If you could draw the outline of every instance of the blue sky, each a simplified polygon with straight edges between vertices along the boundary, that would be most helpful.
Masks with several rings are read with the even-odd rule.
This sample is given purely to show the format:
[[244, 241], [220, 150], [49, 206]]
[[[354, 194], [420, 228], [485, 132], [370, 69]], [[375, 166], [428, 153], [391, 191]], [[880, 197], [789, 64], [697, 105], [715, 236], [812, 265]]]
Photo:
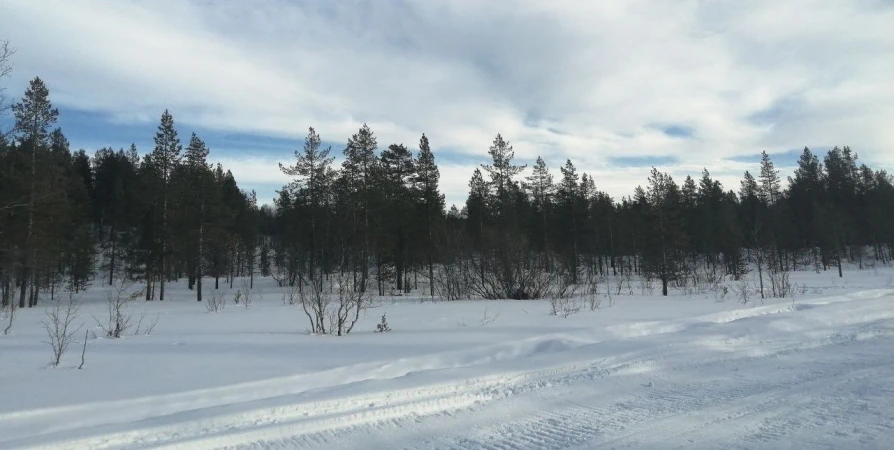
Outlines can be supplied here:
[[486, 150], [498, 132], [513, 144], [520, 163], [530, 164], [540, 155], [556, 170], [568, 158], [595, 178], [598, 187], [618, 198], [644, 182], [651, 164], [680, 178], [707, 168], [729, 188], [735, 189], [743, 171], [754, 170], [761, 150], [772, 154], [785, 173], [805, 145], [819, 152], [835, 145], [851, 145], [863, 160], [887, 168], [894, 166], [894, 87], [889, 80], [894, 67], [894, 4], [880, 0], [820, 0], [705, 2], [695, 0], [537, 1], [480, 2], [449, 0], [242, 1], [168, 0], [0, 0], [0, 36], [17, 48], [12, 76], [0, 81], [10, 95], [19, 95], [34, 75], [44, 78], [61, 113], [60, 124], [75, 148], [124, 147], [136, 142], [141, 151], [149, 150], [161, 111], [170, 108], [183, 142], [194, 131], [212, 147], [212, 158], [233, 171], [242, 188], [257, 190], [263, 202], [289, 180], [277, 170], [277, 162], [288, 163], [311, 125], [339, 156], [348, 137], [366, 122], [377, 135], [380, 147], [402, 142], [414, 149], [422, 132], [428, 135], [442, 170], [442, 187], [451, 203], [463, 201], [471, 171], [487, 159]]

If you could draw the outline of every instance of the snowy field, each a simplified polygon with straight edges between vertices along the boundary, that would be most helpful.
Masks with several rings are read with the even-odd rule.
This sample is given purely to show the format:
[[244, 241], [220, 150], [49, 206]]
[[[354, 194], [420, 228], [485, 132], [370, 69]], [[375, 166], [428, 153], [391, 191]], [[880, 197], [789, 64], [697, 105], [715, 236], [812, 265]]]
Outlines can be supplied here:
[[[269, 280], [259, 280], [260, 295], [249, 308], [229, 304], [223, 312], [209, 313], [182, 284], [171, 285], [166, 302], [134, 303], [130, 312], [159, 322], [150, 335], [104, 338], [94, 319], [107, 316], [104, 287], [94, 286], [84, 295], [78, 323], [100, 337], [87, 339], [86, 364], [80, 371], [81, 343], [74, 344], [56, 369], [48, 365], [51, 354], [42, 325], [44, 309], [19, 310], [10, 336], [0, 336], [0, 448], [92, 449], [193, 448], [299, 449], [304, 448], [382, 449], [739, 448], [894, 448], [894, 269], [859, 271], [793, 274], [799, 288], [794, 299], [777, 299], [743, 305], [732, 294], [723, 301], [709, 293], [663, 297], [624, 293], [614, 296], [614, 305], [564, 318], [550, 315], [547, 301], [485, 301], [431, 302], [413, 298], [381, 299], [348, 337], [310, 336], [300, 307], [282, 305], [282, 292]], [[393, 332], [372, 332], [385, 312]]]

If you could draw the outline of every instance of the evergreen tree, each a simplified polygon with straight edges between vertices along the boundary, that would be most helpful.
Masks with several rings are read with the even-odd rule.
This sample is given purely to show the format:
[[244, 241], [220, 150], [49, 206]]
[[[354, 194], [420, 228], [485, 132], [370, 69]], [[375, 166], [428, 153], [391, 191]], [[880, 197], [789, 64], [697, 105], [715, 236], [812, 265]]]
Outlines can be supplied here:
[[374, 196], [376, 192], [374, 185], [379, 167], [379, 161], [375, 154], [377, 147], [376, 137], [365, 123], [349, 140], [344, 151], [345, 159], [341, 169], [342, 185], [345, 190], [346, 212], [350, 216], [351, 236], [349, 245], [353, 250], [351, 254], [343, 256], [342, 264], [349, 262], [355, 276], [359, 270], [360, 278], [358, 286], [362, 292], [366, 291], [372, 244], [372, 232], [374, 216], [372, 209], [376, 206]]
[[182, 148], [175, 129], [172, 115], [166, 109], [162, 115], [155, 139], [155, 147], [150, 156], [158, 179], [160, 194], [159, 206], [161, 221], [158, 237], [160, 246], [158, 258], [160, 265], [157, 277], [160, 283], [159, 300], [164, 300], [165, 292], [165, 281], [169, 277], [168, 268], [169, 249], [168, 244], [170, 237], [168, 233], [169, 199], [169, 188], [172, 174], [180, 162]]
[[423, 134], [420, 139], [419, 148], [415, 162], [415, 176], [413, 181], [418, 195], [425, 226], [425, 254], [430, 283], [430, 294], [433, 298], [435, 294], [434, 280], [435, 246], [434, 234], [442, 216], [445, 204], [445, 196], [439, 192], [440, 173], [435, 161], [435, 157], [431, 150], [428, 138]]
[[490, 178], [490, 183], [495, 191], [495, 200], [494, 205], [501, 218], [501, 225], [507, 225], [510, 220], [507, 216], [511, 205], [510, 198], [510, 193], [512, 189], [513, 177], [521, 172], [525, 169], [525, 165], [515, 165], [511, 162], [514, 158], [514, 152], [512, 146], [498, 134], [487, 152], [492, 157], [492, 164], [482, 166]]
[[647, 217], [653, 232], [646, 234], [646, 244], [643, 251], [643, 263], [645, 271], [660, 280], [662, 287], [662, 295], [667, 296], [669, 283], [678, 279], [682, 274], [682, 252], [686, 244], [686, 239], [679, 215], [682, 201], [680, 189], [671, 177], [653, 167], [649, 179], [647, 198], [649, 207]]
[[190, 288], [195, 284], [196, 300], [200, 302], [203, 300], [203, 286], [202, 279], [205, 274], [204, 260], [205, 256], [206, 227], [209, 221], [207, 217], [213, 191], [213, 179], [207, 159], [210, 152], [205, 143], [193, 132], [183, 158], [183, 173], [181, 179], [182, 198], [187, 199], [185, 203], [180, 203], [184, 225], [182, 235], [188, 239], [183, 244], [186, 248], [186, 265], [190, 280]]
[[321, 149], [321, 140], [314, 128], [310, 128], [302, 150], [295, 150], [296, 164], [292, 166], [279, 165], [282, 172], [288, 175], [298, 177], [290, 186], [291, 192], [305, 197], [308, 203], [310, 226], [308, 232], [310, 242], [309, 263], [309, 272], [312, 280], [316, 280], [315, 286], [318, 291], [322, 289], [322, 278], [316, 274], [318, 262], [324, 258], [324, 245], [320, 235], [323, 228], [324, 206], [328, 193], [331, 188], [331, 164], [335, 158], [329, 156], [331, 148]]
[[30, 186], [28, 190], [27, 225], [27, 231], [20, 253], [22, 258], [21, 267], [19, 307], [24, 307], [26, 292], [29, 282], [33, 284], [33, 272], [37, 249], [34, 240], [34, 225], [35, 211], [38, 202], [59, 192], [37, 192], [37, 172], [39, 155], [48, 145], [49, 129], [58, 119], [58, 110], [52, 107], [49, 97], [49, 90], [40, 78], [33, 78], [20, 102], [12, 106], [15, 119], [15, 129], [21, 143], [20, 148], [27, 148], [30, 154]]
[[538, 157], [532, 171], [531, 175], [527, 177], [525, 186], [531, 197], [533, 205], [536, 211], [538, 218], [535, 222], [535, 226], [540, 228], [539, 232], [539, 236], [542, 246], [541, 250], [544, 254], [544, 267], [548, 272], [550, 268], [548, 252], [550, 252], [549, 235], [549, 217], [553, 200], [555, 193], [555, 187], [553, 181], [553, 177], [542, 158]]

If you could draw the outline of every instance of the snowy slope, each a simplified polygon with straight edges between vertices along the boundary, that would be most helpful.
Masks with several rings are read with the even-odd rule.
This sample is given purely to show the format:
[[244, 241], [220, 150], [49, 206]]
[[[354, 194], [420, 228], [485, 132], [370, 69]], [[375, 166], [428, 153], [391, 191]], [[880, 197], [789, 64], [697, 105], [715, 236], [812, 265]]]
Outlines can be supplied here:
[[[87, 368], [76, 371], [79, 355], [69, 354], [63, 368], [45, 368], [49, 352], [40, 345], [39, 311], [23, 311], [13, 335], [0, 338], [0, 448], [388, 448], [429, 449], [664, 448], [894, 448], [894, 289], [887, 288], [889, 276], [850, 273], [849, 284], [819, 275], [802, 275], [824, 291], [762, 306], [745, 306], [702, 296], [672, 298], [621, 296], [614, 307], [562, 319], [546, 315], [547, 305], [541, 302], [384, 303], [362, 323], [360, 332], [341, 338], [302, 335], [303, 318], [294, 307], [281, 306], [273, 289], [250, 309], [232, 307], [219, 314], [208, 314], [179, 291], [172, 302], [136, 305], [162, 315], [158, 329], [150, 336], [89, 340]], [[387, 312], [394, 333], [370, 333], [381, 312]], [[84, 306], [85, 320], [104, 311], [99, 301]], [[496, 321], [481, 324], [485, 308]]]

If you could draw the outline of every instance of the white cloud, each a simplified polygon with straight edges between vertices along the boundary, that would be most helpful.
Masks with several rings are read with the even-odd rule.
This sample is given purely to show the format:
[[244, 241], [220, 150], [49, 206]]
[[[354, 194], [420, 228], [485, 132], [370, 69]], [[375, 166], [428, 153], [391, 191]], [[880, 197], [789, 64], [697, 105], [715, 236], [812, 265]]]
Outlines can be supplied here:
[[[436, 0], [307, 2], [285, 1], [0, 0], [0, 28], [20, 51], [16, 57], [16, 87], [35, 74], [47, 79], [57, 105], [112, 114], [118, 120], [155, 120], [162, 109], [170, 108], [180, 125], [298, 137], [313, 125], [326, 140], [342, 142], [364, 122], [369, 123], [384, 146], [393, 141], [414, 145], [425, 131], [436, 148], [482, 156], [498, 131], [514, 144], [518, 157], [528, 163], [541, 154], [557, 164], [567, 157], [596, 176], [597, 184], [614, 195], [626, 195], [646, 178], [645, 170], [612, 168], [609, 157], [644, 155], [676, 158], [667, 171], [736, 170], [724, 158], [817, 145], [851, 145], [865, 159], [891, 167], [894, 163], [894, 83], [894, 6], [881, 0], [702, 1], [696, 0], [645, 0], [596, 2], [519, 0], [495, 2]], [[449, 201], [460, 201], [473, 164], [442, 166]], [[234, 171], [239, 178], [270, 180], [277, 167], [261, 157]], [[663, 134], [660, 126], [691, 127], [695, 136], [684, 140]], [[731, 175], [726, 187], [738, 187]]]

